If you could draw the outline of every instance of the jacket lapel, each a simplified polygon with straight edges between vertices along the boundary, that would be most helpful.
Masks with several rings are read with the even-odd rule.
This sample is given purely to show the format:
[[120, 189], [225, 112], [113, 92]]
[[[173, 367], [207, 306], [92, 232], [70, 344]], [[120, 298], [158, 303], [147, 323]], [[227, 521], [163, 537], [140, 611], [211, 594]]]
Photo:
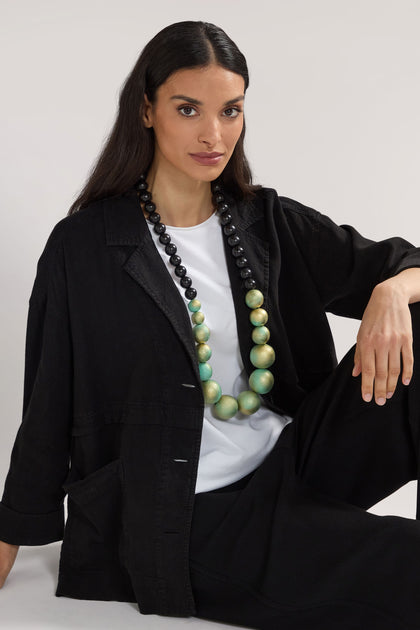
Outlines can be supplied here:
[[[199, 381], [199, 374], [195, 348], [195, 342], [191, 332], [192, 326], [186, 307], [186, 303], [172, 279], [160, 255], [157, 251], [135, 192], [130, 191], [104, 207], [106, 239], [106, 244], [110, 246], [120, 246], [115, 253], [124, 270], [145, 290], [167, 317], [184, 346], [186, 351], [190, 358], [196, 375]], [[132, 253], [128, 255], [121, 250], [121, 246], [133, 246], [137, 246]]]

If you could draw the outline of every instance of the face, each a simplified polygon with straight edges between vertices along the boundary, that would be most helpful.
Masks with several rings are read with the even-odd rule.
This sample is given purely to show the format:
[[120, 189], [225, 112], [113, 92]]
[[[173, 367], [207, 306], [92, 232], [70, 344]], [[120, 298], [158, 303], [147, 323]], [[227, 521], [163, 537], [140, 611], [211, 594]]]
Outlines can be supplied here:
[[[163, 168], [180, 176], [208, 182], [218, 177], [230, 159], [243, 128], [244, 80], [241, 75], [229, 71], [217, 65], [204, 68], [183, 69], [174, 73], [157, 89], [155, 103], [151, 105], [146, 96], [143, 117], [144, 126], [153, 127], [155, 139], [155, 153], [152, 168]], [[208, 157], [213, 153], [218, 153], [219, 157]], [[199, 159], [204, 154], [207, 158]]]

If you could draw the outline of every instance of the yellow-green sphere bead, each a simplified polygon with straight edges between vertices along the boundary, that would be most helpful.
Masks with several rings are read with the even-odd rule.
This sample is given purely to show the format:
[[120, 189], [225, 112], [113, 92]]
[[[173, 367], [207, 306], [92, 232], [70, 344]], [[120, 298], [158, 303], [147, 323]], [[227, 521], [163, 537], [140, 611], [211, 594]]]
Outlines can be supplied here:
[[243, 391], [239, 394], [237, 399], [240, 412], [246, 415], [250, 415], [256, 412], [261, 406], [261, 402], [259, 396], [254, 391], [246, 390], [248, 391]]
[[238, 411], [238, 404], [237, 400], [233, 397], [228, 395], [222, 395], [219, 401], [215, 405], [215, 410], [216, 414], [220, 419], [227, 420], [233, 417]]
[[201, 381], [207, 381], [211, 378], [212, 374], [212, 369], [209, 363], [199, 363], [199, 369], [200, 377]]
[[205, 343], [199, 343], [196, 347], [197, 357], [199, 362], [203, 362], [203, 363], [209, 360], [212, 354], [212, 353], [211, 349], [209, 345]]
[[252, 339], [255, 344], [263, 344], [267, 343], [270, 337], [270, 333], [269, 329], [265, 326], [255, 326], [252, 332]]
[[194, 312], [191, 317], [193, 323], [196, 324], [202, 324], [205, 318], [204, 313], [203, 313], [200, 311], [196, 312]]
[[275, 352], [271, 345], [265, 344], [260, 345], [256, 345], [251, 349], [250, 354], [250, 358], [253, 365], [258, 368], [268, 368], [274, 363], [275, 359]]
[[255, 326], [261, 326], [265, 324], [267, 322], [268, 318], [268, 314], [266, 310], [261, 308], [258, 308], [251, 311], [249, 316], [250, 318], [251, 323]]
[[198, 343], [202, 343], [206, 342], [209, 338], [210, 334], [210, 331], [208, 327], [204, 324], [199, 324], [193, 327], [193, 331], [195, 339]]
[[265, 369], [255, 369], [251, 374], [249, 378], [249, 382], [250, 388], [259, 394], [265, 394], [269, 392], [272, 388], [274, 383], [274, 376], [269, 370]]
[[195, 298], [188, 303], [188, 307], [190, 311], [195, 312], [199, 311], [201, 307], [201, 302], [196, 298]]
[[220, 386], [215, 380], [210, 380], [202, 382], [202, 389], [204, 397], [205, 403], [209, 404], [213, 404], [217, 403], [220, 399], [222, 395], [222, 391]]
[[255, 309], [259, 307], [263, 304], [264, 298], [262, 292], [256, 289], [250, 289], [246, 294], [245, 299], [246, 303], [249, 308]]

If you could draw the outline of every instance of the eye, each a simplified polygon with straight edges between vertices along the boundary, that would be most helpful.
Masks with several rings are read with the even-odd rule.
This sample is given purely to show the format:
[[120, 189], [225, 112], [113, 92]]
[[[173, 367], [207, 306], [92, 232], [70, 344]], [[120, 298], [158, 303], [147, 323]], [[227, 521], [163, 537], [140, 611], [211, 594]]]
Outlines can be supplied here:
[[[181, 110], [190, 110], [195, 111], [193, 107], [190, 105], [186, 105], [178, 108], [178, 111], [181, 112], [183, 111]], [[180, 114], [186, 117], [192, 117], [191, 115], [187, 114]]]
[[233, 112], [237, 114], [233, 115], [229, 115], [226, 117], [231, 118], [237, 118], [242, 111], [241, 108], [237, 107], [230, 107], [225, 110], [225, 112]]

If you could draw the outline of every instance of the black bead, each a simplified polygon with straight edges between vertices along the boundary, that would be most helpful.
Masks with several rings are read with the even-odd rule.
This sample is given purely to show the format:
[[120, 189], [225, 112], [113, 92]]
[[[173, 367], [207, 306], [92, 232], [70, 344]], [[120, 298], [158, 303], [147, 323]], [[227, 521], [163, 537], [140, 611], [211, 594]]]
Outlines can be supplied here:
[[238, 246], [233, 247], [231, 251], [232, 251], [232, 255], [235, 257], [239, 257], [243, 256], [244, 252], [244, 248], [240, 245], [236, 245]]
[[181, 278], [180, 283], [183, 288], [188, 288], [190, 287], [192, 283], [192, 279], [190, 277], [186, 276], [185, 276]]
[[248, 278], [252, 276], [252, 270], [248, 267], [246, 267], [242, 269], [241, 268], [240, 275], [242, 279]]
[[235, 234], [228, 238], [228, 244], [232, 247], [237, 245], [240, 243], [240, 239], [239, 235]]
[[152, 202], [151, 201], [145, 204], [145, 210], [150, 213], [155, 211], [156, 207], [156, 205]]
[[140, 199], [145, 202], [151, 200], [151, 193], [147, 191], [140, 193]]
[[161, 217], [160, 216], [157, 212], [153, 212], [148, 216], [149, 220], [153, 223], [159, 223]]
[[224, 226], [231, 222], [232, 218], [232, 215], [228, 212], [224, 212], [224, 213], [220, 215], [220, 221], [223, 226]]
[[146, 175], [143, 173], [142, 173], [139, 178], [141, 180], [145, 180]]
[[247, 257], [243, 256], [238, 258], [235, 260], [237, 266], [241, 268], [246, 266], [248, 263]]
[[225, 225], [223, 229], [224, 233], [226, 236], [230, 236], [236, 233], [236, 227], [232, 224], [227, 224], [229, 225]]
[[245, 288], [250, 289], [255, 289], [257, 285], [255, 280], [251, 278], [247, 278], [244, 283], [245, 284]]
[[221, 192], [222, 188], [221, 184], [219, 183], [213, 183], [212, 188], [213, 193]]
[[136, 189], [139, 190], [147, 190], [147, 181], [146, 183], [143, 179], [136, 184]]
[[214, 199], [216, 203], [220, 203], [225, 201], [225, 197], [224, 196], [221, 192], [217, 192], [214, 196]]
[[220, 213], [226, 212], [230, 209], [228, 204], [224, 202], [220, 204], [218, 204], [218, 209]]
[[166, 254], [170, 256], [171, 256], [176, 253], [177, 249], [177, 247], [174, 243], [170, 243], [166, 245], [165, 250]]
[[179, 277], [183, 277], [185, 275], [187, 270], [186, 270], [185, 266], [181, 265], [177, 265], [175, 268], [175, 275]]
[[170, 243], [171, 239], [170, 235], [169, 234], [165, 232], [166, 233], [162, 233], [159, 237], [159, 240], [162, 244], [167, 245]]
[[170, 259], [169, 258], [171, 264], [175, 266], [179, 265], [181, 263], [181, 259], [179, 255], [174, 254], [174, 255], [171, 256]]
[[197, 292], [196, 289], [192, 288], [188, 288], [185, 292], [185, 297], [190, 300], [195, 298], [197, 296]]
[[160, 223], [156, 223], [154, 226], [154, 230], [157, 234], [161, 234], [165, 232], [166, 231], [166, 227], [165, 224]]

